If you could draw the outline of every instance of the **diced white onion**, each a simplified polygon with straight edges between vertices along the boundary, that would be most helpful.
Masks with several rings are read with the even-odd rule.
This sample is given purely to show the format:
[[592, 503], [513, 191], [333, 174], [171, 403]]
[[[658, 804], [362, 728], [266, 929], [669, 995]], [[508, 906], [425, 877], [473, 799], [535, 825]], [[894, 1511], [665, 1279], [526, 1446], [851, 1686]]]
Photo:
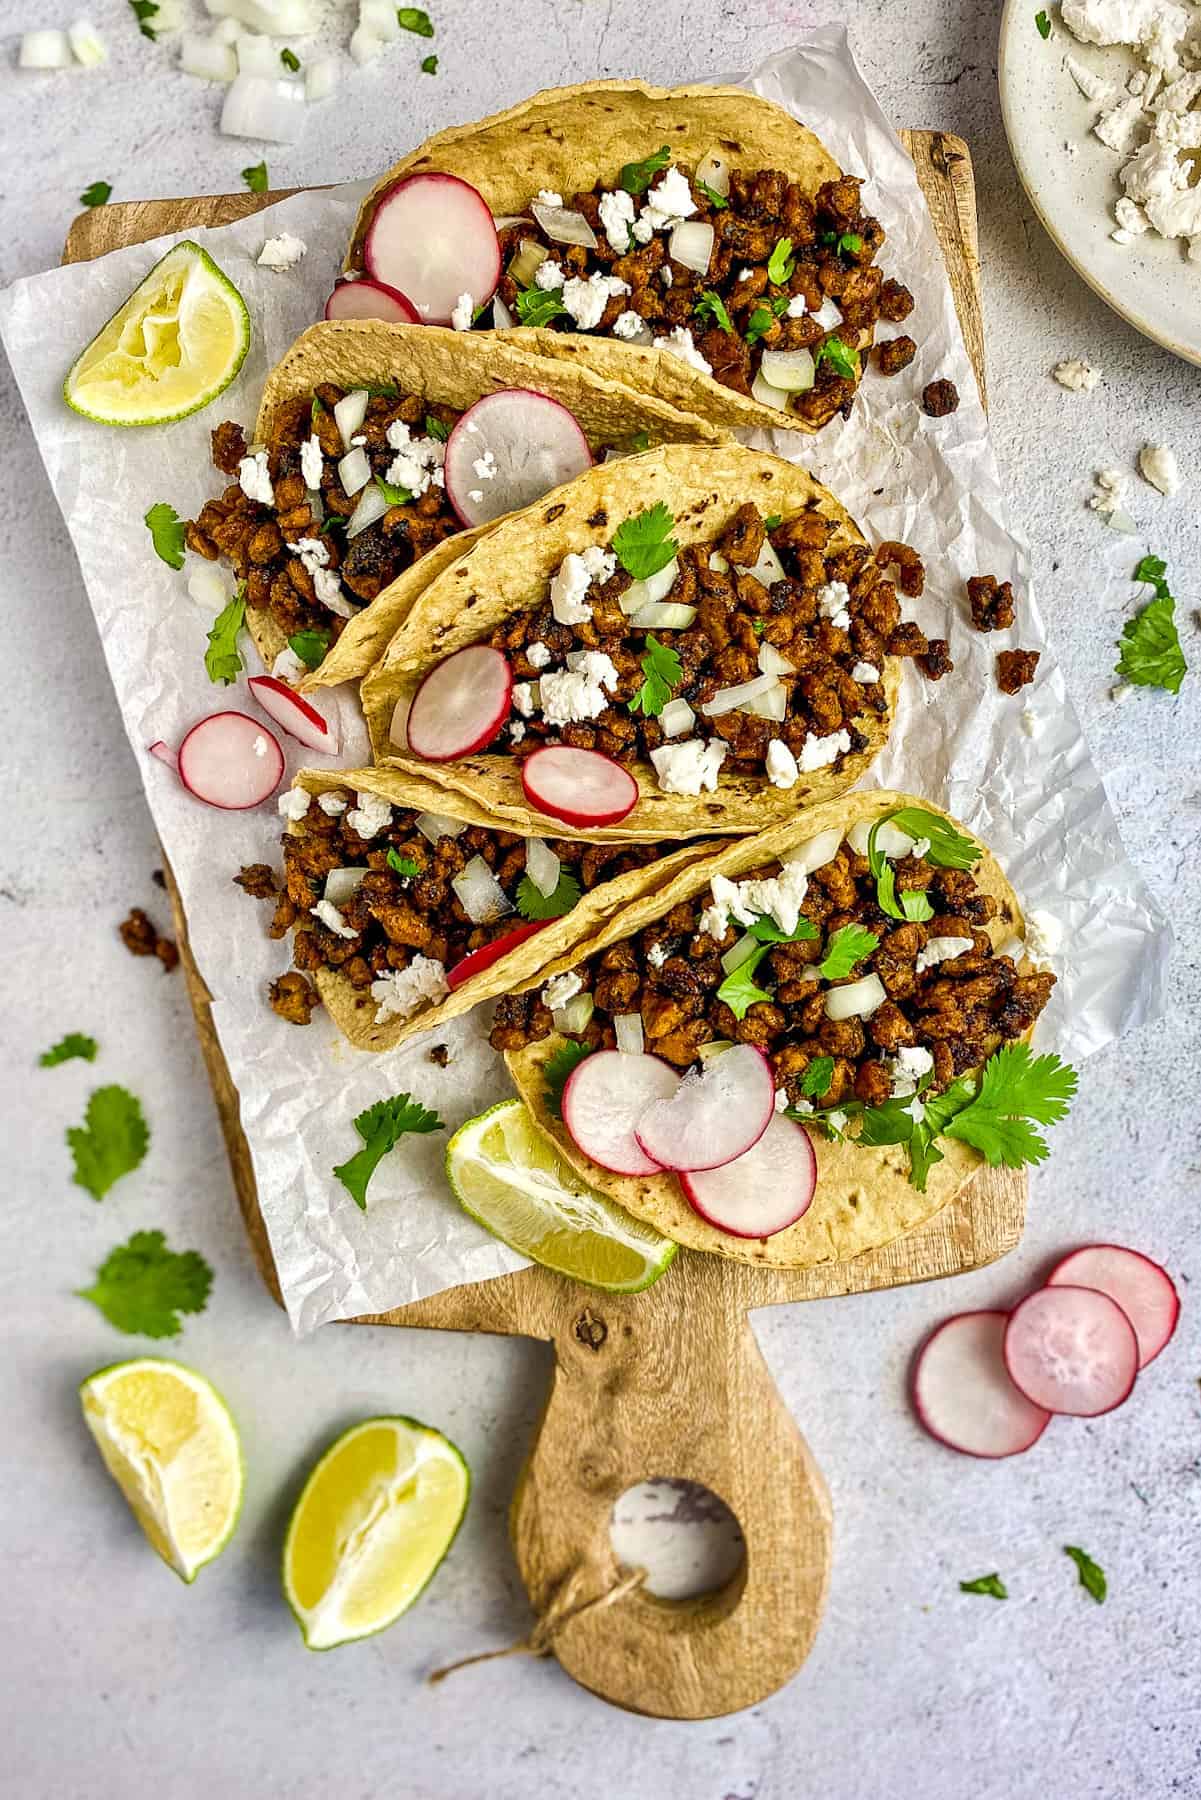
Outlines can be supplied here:
[[787, 714], [788, 690], [777, 678], [773, 686], [746, 704], [743, 710], [754, 716], [763, 718], [773, 722], [782, 722]]
[[702, 276], [708, 272], [714, 243], [714, 227], [706, 222], [690, 220], [678, 223], [672, 230], [668, 245], [668, 257]]
[[217, 40], [215, 36], [189, 32], [182, 35], [180, 51], [180, 67], [183, 72], [198, 79], [227, 83], [234, 80], [238, 72], [238, 59], [232, 46]]
[[766, 537], [756, 562], [750, 567], [745, 572], [757, 580], [764, 586], [770, 588], [774, 583], [786, 579], [786, 573], [778, 555]]
[[314, 523], [319, 526], [325, 521], [325, 508], [323, 498], [319, 490], [309, 489], [306, 492], [306, 500], [313, 518]]
[[645, 605], [663, 600], [672, 588], [679, 572], [678, 559], [674, 558], [663, 569], [643, 580], [634, 580], [620, 598], [619, 603], [623, 612], [628, 616], [634, 615]]
[[103, 65], [108, 59], [107, 48], [90, 20], [80, 18], [68, 28], [68, 40], [75, 59], [81, 66], [92, 67]]
[[354, 895], [367, 872], [366, 867], [341, 867], [330, 871], [326, 877], [323, 896], [325, 900], [340, 908]]
[[189, 595], [203, 610], [214, 616], [228, 603], [233, 590], [225, 571], [218, 564], [202, 561], [188, 576], [187, 587]]
[[236, 18], [249, 29], [279, 36], [306, 36], [316, 31], [318, 22], [308, 0], [204, 0], [205, 8], [210, 15]]
[[495, 228], [498, 233], [506, 229], [528, 222], [528, 214], [521, 215], [506, 215], [494, 216], [493, 222]]
[[407, 720], [413, 698], [413, 691], [402, 694], [395, 704], [389, 727], [389, 740], [394, 747], [403, 750], [407, 750]]
[[721, 957], [721, 966], [727, 975], [734, 973], [742, 964], [746, 962], [760, 945], [758, 940], [748, 932], [742, 935]]
[[1116, 508], [1105, 514], [1105, 523], [1111, 530], [1126, 535], [1137, 535], [1137, 527], [1131, 515], [1124, 508]]
[[528, 287], [533, 283], [537, 269], [549, 258], [550, 253], [543, 245], [532, 239], [523, 238], [509, 263], [508, 272], [519, 286]]
[[760, 373], [771, 386], [787, 393], [807, 391], [813, 387], [816, 379], [816, 369], [812, 353], [807, 348], [779, 351], [765, 350], [761, 358]]
[[677, 737], [690, 732], [695, 722], [695, 715], [689, 703], [684, 698], [676, 698], [667, 702], [659, 716], [659, 722], [665, 737], [670, 738]]
[[649, 602], [632, 616], [631, 623], [635, 628], [651, 628], [676, 630], [689, 628], [696, 616], [697, 607], [677, 602]]
[[352, 439], [360, 431], [366, 415], [370, 397], [366, 389], [348, 392], [334, 406], [334, 417], [342, 439], [344, 449], [349, 450], [352, 446]]
[[219, 20], [211, 35], [214, 41], [227, 46], [235, 46], [238, 37], [242, 34], [242, 26], [238, 18], [228, 16]]
[[238, 73], [269, 77], [275, 76], [281, 66], [278, 51], [270, 38], [259, 34], [244, 33], [237, 39], [236, 50]]
[[158, 10], [153, 19], [153, 28], [157, 34], [178, 30], [182, 23], [183, 12], [182, 0], [159, 0]]
[[[380, 519], [389, 509], [388, 503], [376, 483], [370, 482], [362, 491], [361, 496], [347, 523], [347, 539], [352, 539]], [[362, 450], [357, 450], [351, 455], [362, 455]]]
[[830, 989], [825, 998], [825, 1013], [831, 1021], [841, 1021], [852, 1017], [869, 1018], [882, 1005], [887, 997], [882, 981], [874, 971], [860, 979], [846, 985]]
[[531, 207], [531, 212], [547, 237], [553, 242], [581, 246], [591, 250], [597, 248], [597, 239], [585, 216], [576, 210], [534, 202]]
[[304, 76], [305, 99], [307, 103], [316, 104], [332, 96], [339, 83], [339, 67], [337, 58], [331, 55], [323, 55], [305, 63]]
[[760, 370], [753, 381], [751, 391], [752, 397], [761, 404], [784, 410], [788, 409], [791, 396], [787, 391], [775, 387], [767, 381]]
[[493, 297], [492, 308], [494, 329], [507, 329], [513, 327], [514, 319], [510, 310], [498, 293]]
[[621, 1052], [632, 1054], [641, 1054], [644, 1050], [645, 1039], [642, 1017], [637, 1013], [614, 1015], [613, 1022], [617, 1049]]
[[17, 65], [24, 70], [45, 71], [69, 67], [72, 59], [69, 42], [65, 32], [58, 30], [35, 30], [24, 34], [21, 39]]
[[563, 1006], [552, 1010], [552, 1022], [555, 1029], [565, 1035], [580, 1035], [586, 1030], [591, 1020], [595, 1006], [593, 996], [589, 993], [584, 993], [575, 996]]
[[702, 704], [702, 712], [709, 718], [722, 716], [731, 711], [745, 707], [746, 703], [766, 693], [778, 684], [776, 676], [761, 675], [746, 681], [717, 691], [710, 700]]
[[710, 553], [708, 560], [708, 565], [711, 570], [717, 572], [728, 572], [730, 568], [730, 562], [720, 553], [715, 551]]
[[340, 459], [338, 465], [339, 478], [345, 494], [349, 497], [359, 494], [366, 484], [371, 481], [371, 466], [365, 449], [359, 446], [353, 449]]
[[466, 822], [451, 817], [430, 812], [423, 812], [418, 815], [414, 822], [417, 829], [432, 843], [436, 844], [441, 836], [456, 838], [467, 829]]
[[[876, 835], [876, 847], [878, 852], [892, 859], [901, 859], [910, 855], [916, 840], [889, 822], [881, 825]], [[853, 850], [860, 856], [868, 855], [868, 845], [874, 821], [870, 820], [859, 820], [846, 835]]]
[[230, 86], [222, 109], [220, 129], [223, 134], [272, 142], [292, 143], [298, 140], [304, 130], [304, 95], [302, 85], [298, 82], [239, 74]]
[[836, 826], [819, 833], [799, 846], [786, 859], [788, 863], [798, 865], [803, 872], [808, 874], [826, 865], [836, 856], [841, 845], [843, 834], [841, 827]]
[[379, 58], [386, 47], [384, 41], [360, 25], [353, 31], [349, 45], [350, 55], [359, 67], [364, 67]]
[[832, 298], [825, 296], [821, 308], [809, 315], [824, 333], [832, 331], [843, 322], [843, 315]]
[[761, 642], [758, 654], [758, 666], [763, 673], [777, 676], [795, 673], [795, 667], [769, 642]]
[[698, 1058], [704, 1061], [722, 1054], [726, 1051], [735, 1047], [732, 1040], [714, 1039], [699, 1045], [697, 1052]]
[[526, 843], [526, 871], [534, 887], [545, 897], [553, 895], [558, 885], [561, 869], [561, 860], [544, 840], [533, 838]]
[[696, 170], [695, 180], [698, 185], [702, 183], [714, 192], [724, 197], [728, 196], [730, 184], [730, 164], [715, 152], [711, 150], [703, 157]]
[[471, 921], [477, 924], [490, 924], [513, 910], [513, 905], [504, 892], [485, 860], [478, 853], [452, 881], [452, 888]]
[[398, 18], [398, 10], [391, 0], [359, 0], [359, 24], [364, 29], [385, 42], [395, 42], [400, 40], [402, 33]]

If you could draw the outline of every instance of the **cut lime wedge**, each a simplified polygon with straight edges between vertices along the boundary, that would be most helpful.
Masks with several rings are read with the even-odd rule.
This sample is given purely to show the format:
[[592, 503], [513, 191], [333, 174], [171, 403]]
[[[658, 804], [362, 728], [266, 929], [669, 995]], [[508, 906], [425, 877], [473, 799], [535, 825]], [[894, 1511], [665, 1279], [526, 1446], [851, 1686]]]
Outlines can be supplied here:
[[402, 1416], [371, 1418], [345, 1432], [328, 1449], [311, 1472], [290, 1519], [283, 1553], [282, 1586], [309, 1650], [325, 1650], [372, 1635], [393, 1623], [419, 1596], [448, 1551], [464, 1515], [470, 1490], [469, 1470], [458, 1450], [438, 1431]]
[[458, 1201], [471, 1216], [512, 1249], [565, 1276], [610, 1292], [638, 1292], [657, 1282], [675, 1256], [678, 1245], [632, 1217], [584, 1183], [537, 1128], [524, 1102], [513, 1098], [466, 1122], [449, 1142], [446, 1160], [447, 1177]]
[[168, 252], [80, 355], [64, 382], [64, 398], [75, 411], [101, 423], [118, 426], [152, 425], [180, 419], [206, 406], [232, 382], [244, 359], [250, 342], [250, 319], [242, 296], [205, 251], [186, 239]]

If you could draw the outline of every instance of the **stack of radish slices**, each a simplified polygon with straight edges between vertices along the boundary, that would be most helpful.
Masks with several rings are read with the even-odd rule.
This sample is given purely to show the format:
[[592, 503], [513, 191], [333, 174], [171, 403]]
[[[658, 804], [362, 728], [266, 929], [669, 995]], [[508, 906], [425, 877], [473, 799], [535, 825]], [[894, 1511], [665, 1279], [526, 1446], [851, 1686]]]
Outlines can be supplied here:
[[918, 1355], [912, 1385], [914, 1406], [925, 1429], [949, 1447], [974, 1456], [997, 1459], [1025, 1452], [1040, 1438], [1053, 1414], [1092, 1418], [1112, 1410], [1131, 1395], [1139, 1371], [1159, 1355], [1174, 1334], [1180, 1307], [1174, 1284], [1164, 1269], [1136, 1251], [1103, 1243], [1079, 1249], [1059, 1262], [1043, 1287], [1025, 1297], [1011, 1312], [983, 1311], [960, 1314], [937, 1328]]
[[[201, 720], [187, 732], [176, 751], [161, 739], [148, 746], [150, 754], [174, 769], [189, 792], [206, 803], [222, 810], [243, 810], [260, 805], [277, 790], [285, 771], [285, 757], [276, 736], [247, 714], [225, 709]], [[340, 739], [335, 728], [305, 699], [272, 675], [252, 676], [246, 684], [263, 711], [304, 747], [326, 754], [337, 754]]]
[[675, 1173], [691, 1206], [706, 1221], [728, 1235], [762, 1240], [799, 1221], [810, 1205], [816, 1184], [816, 1159], [808, 1136], [798, 1124], [776, 1112], [774, 1079], [767, 1059], [756, 1047], [738, 1044], [682, 1078], [656, 1055], [615, 1050], [593, 1052], [575, 1067], [564, 1086], [561, 1108], [565, 1128], [580, 1152], [606, 1170], [631, 1177]]

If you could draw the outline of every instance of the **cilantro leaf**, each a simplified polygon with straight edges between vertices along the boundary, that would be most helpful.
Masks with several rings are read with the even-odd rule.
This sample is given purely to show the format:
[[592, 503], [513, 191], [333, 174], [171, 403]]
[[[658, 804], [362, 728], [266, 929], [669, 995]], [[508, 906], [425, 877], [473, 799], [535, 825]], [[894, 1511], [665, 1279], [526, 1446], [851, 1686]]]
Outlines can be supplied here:
[[889, 815], [887, 820], [916, 841], [927, 840], [929, 846], [925, 852], [925, 860], [936, 866], [964, 870], [972, 868], [982, 855], [981, 847], [968, 836], [962, 833], [948, 820], [939, 815], [918, 807], [905, 807]]
[[434, 34], [434, 27], [427, 12], [421, 9], [412, 7], [400, 7], [397, 11], [397, 21], [401, 28], [424, 38], [432, 38]]
[[1077, 1565], [1079, 1583], [1098, 1604], [1103, 1604], [1107, 1596], [1107, 1578], [1100, 1566], [1080, 1547], [1064, 1545], [1064, 1551]]
[[144, 522], [151, 533], [154, 549], [159, 558], [177, 571], [183, 567], [185, 555], [185, 525], [171, 505], [161, 502], [152, 506], [144, 516]]
[[773, 285], [780, 286], [789, 280], [795, 269], [795, 260], [792, 256], [793, 240], [787, 236], [779, 239], [772, 250], [767, 266], [768, 279]]
[[1120, 655], [1116, 673], [1131, 684], [1160, 687], [1177, 695], [1188, 666], [1182, 651], [1174, 615], [1174, 599], [1164, 578], [1165, 566], [1161, 559], [1149, 557], [1142, 560], [1135, 572], [1135, 580], [1150, 581], [1155, 587], [1157, 596], [1125, 624], [1119, 646]]
[[629, 442], [630, 452], [636, 453], [644, 451], [650, 448], [650, 435], [648, 430], [644, 429], [633, 434]]
[[129, 0], [129, 4], [135, 18], [138, 22], [141, 35], [152, 41], [157, 41], [157, 32], [148, 22], [156, 16], [160, 10], [156, 0]]
[[1004, 1600], [1009, 1598], [1007, 1588], [997, 1572], [966, 1581], [960, 1581], [959, 1588], [962, 1593], [988, 1596], [998, 1600]]
[[421, 869], [415, 859], [400, 855], [394, 848], [389, 848], [386, 855], [387, 866], [402, 877], [415, 877], [420, 875]]
[[717, 326], [727, 333], [733, 333], [734, 328], [724, 301], [714, 290], [705, 290], [693, 310], [695, 315], [703, 320], [707, 317]]
[[665, 503], [661, 501], [650, 508], [623, 521], [614, 534], [612, 547], [624, 569], [635, 579], [647, 579], [665, 568], [677, 555], [679, 546], [671, 534], [674, 524], [673, 516]]
[[833, 1056], [820, 1056], [814, 1058], [806, 1068], [802, 1081], [802, 1092], [806, 1097], [817, 1098], [828, 1090], [833, 1075], [834, 1061]]
[[1158, 597], [1163, 598], [1171, 597], [1166, 580], [1166, 562], [1162, 559], [1150, 554], [1141, 559], [1133, 574], [1134, 581], [1147, 583], [1155, 587]]
[[522, 877], [517, 890], [516, 902], [519, 913], [526, 920], [548, 920], [563, 916], [570, 912], [581, 899], [581, 890], [578, 880], [566, 870], [561, 870], [556, 887], [550, 895], [544, 895], [535, 885], [528, 875]]
[[421, 71], [429, 75], [436, 75], [438, 68], [438, 56], [435, 54], [431, 54], [423, 58], [419, 66]]
[[749, 934], [760, 942], [775, 944], [817, 940], [820, 934], [816, 926], [804, 916], [798, 918], [797, 924], [793, 931], [785, 933], [770, 916], [764, 915], [755, 920], [749, 929]]
[[242, 179], [251, 193], [264, 193], [268, 191], [268, 171], [265, 160], [256, 165], [246, 167], [241, 171]]
[[1050, 18], [1045, 10], [1040, 10], [1035, 15], [1035, 22], [1039, 35], [1044, 41], [1048, 40], [1051, 34], [1052, 26]]
[[286, 47], [280, 50], [280, 61], [287, 70], [294, 73], [299, 71], [301, 67], [300, 60], [290, 48]]
[[126, 1243], [113, 1249], [99, 1268], [93, 1286], [75, 1292], [92, 1302], [116, 1330], [158, 1339], [177, 1336], [181, 1329], [179, 1314], [197, 1314], [204, 1311], [212, 1284], [212, 1270], [202, 1256], [195, 1251], [173, 1252], [168, 1247], [162, 1231], [136, 1231]]
[[779, 296], [766, 301], [754, 309], [748, 322], [746, 333], [746, 344], [751, 348], [764, 337], [774, 324], [787, 310], [789, 300], [787, 296]]
[[664, 145], [656, 152], [639, 162], [631, 162], [620, 169], [619, 184], [624, 190], [635, 196], [640, 195], [648, 189], [656, 175], [671, 163], [671, 152], [669, 146]]
[[425, 1134], [446, 1129], [440, 1118], [417, 1102], [406, 1092], [373, 1104], [354, 1118], [354, 1127], [363, 1142], [363, 1148], [346, 1162], [334, 1168], [333, 1173], [345, 1187], [361, 1210], [366, 1211], [368, 1185], [379, 1163], [404, 1134], [410, 1133]]
[[518, 317], [521, 324], [536, 327], [547, 325], [555, 318], [566, 314], [566, 309], [559, 290], [553, 289], [546, 290], [530, 287], [517, 293], [515, 304]]
[[[924, 921], [935, 915], [925, 890], [903, 892], [897, 899], [895, 867], [878, 846], [878, 835], [884, 824], [897, 820], [899, 812], [876, 819], [869, 832], [867, 852], [870, 872], [877, 884], [877, 904], [887, 916], [901, 920]], [[900, 810], [911, 818], [929, 822], [930, 826], [947, 825], [935, 815], [925, 813], [914, 807]], [[909, 832], [916, 842], [928, 835], [924, 829], [919, 832]], [[952, 830], [951, 838], [961, 844], [969, 843]], [[932, 844], [927, 853], [931, 861], [936, 861]], [[980, 854], [973, 844], [974, 860]]]
[[48, 1068], [58, 1066], [70, 1060], [79, 1059], [94, 1062], [98, 1053], [98, 1044], [92, 1037], [75, 1032], [67, 1034], [55, 1045], [40, 1056], [39, 1066]]
[[106, 181], [101, 180], [93, 183], [79, 196], [80, 203], [86, 207], [91, 208], [106, 204], [112, 194], [112, 185]]
[[238, 648], [238, 638], [245, 621], [246, 602], [244, 588], [240, 587], [217, 616], [208, 634], [208, 647], [204, 657], [206, 671], [211, 682], [229, 685], [235, 681], [243, 666], [241, 654]]
[[672, 696], [674, 689], [682, 679], [683, 671], [679, 655], [648, 632], [645, 652], [640, 663], [645, 679], [629, 703], [629, 711], [636, 712], [641, 711], [647, 717], [660, 715]]
[[860, 254], [864, 246], [863, 238], [857, 233], [847, 232], [841, 234], [837, 239], [836, 249], [838, 254]]
[[576, 1066], [593, 1052], [593, 1046], [582, 1042], [567, 1040], [548, 1056], [543, 1068], [547, 1105], [554, 1117], [562, 1118], [561, 1106], [563, 1090], [568, 1078]]
[[729, 209], [729, 201], [727, 197], [720, 194], [702, 180], [694, 179], [693, 185], [697, 188], [711, 207], [717, 211]]
[[389, 482], [383, 477], [379, 475], [374, 475], [374, 482], [382, 497], [390, 507], [395, 506], [403, 506], [411, 503], [413, 496], [411, 492]]
[[916, 922], [925, 922], [935, 915], [926, 890], [905, 890], [899, 896], [902, 914], [907, 921]]
[[853, 381], [859, 371], [855, 355], [839, 337], [831, 336], [824, 341], [814, 353], [815, 367], [828, 360], [839, 376]]
[[877, 934], [861, 926], [852, 924], [839, 928], [828, 940], [825, 957], [818, 966], [818, 975], [827, 980], [839, 980], [849, 975], [855, 965], [873, 952], [880, 942]]
[[425, 434], [443, 442], [448, 439], [450, 428], [432, 416], [427, 414], [424, 422]]
[[307, 629], [294, 635], [288, 639], [289, 647], [310, 671], [316, 669], [324, 659], [329, 647], [330, 635], [329, 631], [324, 629]]
[[770, 946], [764, 943], [751, 953], [732, 973], [728, 974], [717, 989], [717, 998], [729, 1006], [735, 1017], [740, 1021], [744, 1019], [751, 1004], [772, 1000], [772, 994], [755, 985], [754, 975], [759, 964], [768, 953]]
[[782, 522], [783, 514], [771, 514], [766, 516], [763, 521], [766, 531], [769, 533], [777, 529]]
[[908, 1143], [913, 1135], [915, 1124], [912, 1109], [912, 1096], [890, 1099], [877, 1106], [868, 1107], [864, 1112], [859, 1142], [874, 1147]]
[[976, 1097], [943, 1126], [945, 1134], [968, 1143], [981, 1153], [990, 1166], [1016, 1168], [1043, 1161], [1048, 1153], [1046, 1143], [1031, 1124], [1053, 1124], [1064, 1117], [1077, 1090], [1077, 1073], [1052, 1053], [1036, 1057], [1024, 1042], [1005, 1043], [985, 1064]]
[[149, 1142], [149, 1134], [139, 1100], [120, 1085], [109, 1085], [93, 1091], [87, 1105], [84, 1125], [67, 1129], [66, 1141], [73, 1154], [73, 1180], [100, 1201], [118, 1179], [136, 1169], [145, 1158]]

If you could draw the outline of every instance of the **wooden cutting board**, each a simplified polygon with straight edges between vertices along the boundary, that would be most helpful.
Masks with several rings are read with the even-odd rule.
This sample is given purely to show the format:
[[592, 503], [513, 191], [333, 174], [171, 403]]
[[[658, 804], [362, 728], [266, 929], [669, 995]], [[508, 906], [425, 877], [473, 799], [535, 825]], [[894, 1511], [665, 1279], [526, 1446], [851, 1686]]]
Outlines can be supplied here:
[[[757, 1306], [857, 1293], [958, 1274], [985, 1265], [1016, 1247], [1024, 1223], [1026, 1177], [985, 1169], [959, 1201], [912, 1234], [849, 1263], [798, 1273], [762, 1270], [683, 1250], [658, 1285], [640, 1296], [610, 1297], [535, 1268], [457, 1289], [356, 1322], [525, 1335], [553, 1341], [557, 1361], [547, 1407], [512, 1504], [511, 1527], [517, 1560], [535, 1612], [542, 1617], [564, 1596], [599, 1598], [621, 1578], [608, 1538], [612, 1505], [629, 1486], [656, 1476], [701, 1482], [728, 1503], [747, 1543], [744, 1568], [719, 1592], [680, 1604], [630, 1592], [615, 1605], [577, 1613], [554, 1636], [554, 1654], [575, 1679], [602, 1697], [634, 1711], [669, 1718], [710, 1718], [755, 1704], [798, 1670], [816, 1634], [829, 1579], [832, 1521], [825, 1484], [759, 1353], [746, 1314]], [[966, 342], [984, 396], [984, 350], [973, 176], [967, 145], [946, 133], [904, 133], [941, 243]], [[159, 235], [231, 222], [285, 196], [277, 193], [124, 203], [93, 209], [74, 222], [63, 260], [81, 261]], [[190, 951], [179, 893], [168, 872], [175, 921], [197, 1025], [250, 1241], [264, 1282], [278, 1301], [279, 1290], [233, 1084], [211, 1020], [209, 995]], [[489, 1678], [479, 1669], [455, 1678], [465, 1683]], [[448, 1655], [483, 1645], [448, 1646]]]

